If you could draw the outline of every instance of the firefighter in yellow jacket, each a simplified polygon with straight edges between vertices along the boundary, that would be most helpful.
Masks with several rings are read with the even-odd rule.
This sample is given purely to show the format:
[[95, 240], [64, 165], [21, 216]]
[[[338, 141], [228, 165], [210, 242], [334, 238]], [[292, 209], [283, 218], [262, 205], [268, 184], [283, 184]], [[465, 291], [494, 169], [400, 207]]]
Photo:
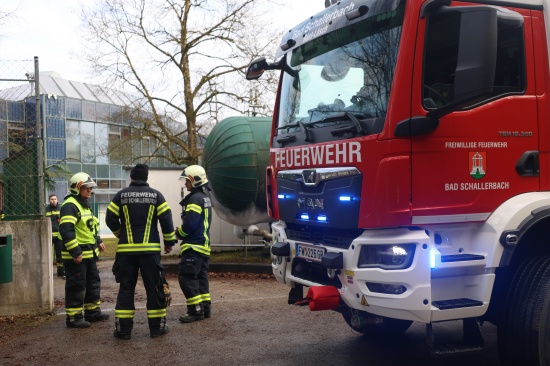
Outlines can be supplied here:
[[96, 262], [100, 252], [106, 248], [98, 234], [98, 220], [93, 214], [89, 205], [88, 200], [91, 196], [93, 188], [97, 186], [88, 174], [81, 172], [74, 175], [69, 181], [69, 193], [65, 198], [60, 211], [60, 223], [59, 230], [62, 241], [62, 256], [66, 276], [65, 293], [66, 325], [70, 328], [85, 328], [90, 326], [90, 322], [107, 320], [110, 316], [100, 311], [100, 277]]

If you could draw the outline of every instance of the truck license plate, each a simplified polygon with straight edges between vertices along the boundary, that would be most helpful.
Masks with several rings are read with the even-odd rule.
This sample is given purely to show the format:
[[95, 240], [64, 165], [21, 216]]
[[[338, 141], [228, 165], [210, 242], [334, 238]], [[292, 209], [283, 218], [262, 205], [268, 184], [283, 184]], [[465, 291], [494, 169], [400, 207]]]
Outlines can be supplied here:
[[326, 249], [324, 248], [316, 247], [303, 244], [296, 244], [296, 256], [302, 258], [318, 262], [321, 262], [322, 257], [326, 253]]

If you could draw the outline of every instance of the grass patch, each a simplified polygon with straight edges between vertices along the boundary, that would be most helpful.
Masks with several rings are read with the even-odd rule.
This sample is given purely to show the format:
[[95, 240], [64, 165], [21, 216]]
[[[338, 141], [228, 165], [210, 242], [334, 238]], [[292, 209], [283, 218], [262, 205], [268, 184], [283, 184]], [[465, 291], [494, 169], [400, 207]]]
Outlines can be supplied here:
[[[262, 263], [267, 264], [271, 263], [269, 248], [266, 247], [262, 248], [253, 247], [255, 248], [241, 248], [234, 250], [212, 251], [210, 259], [211, 263]], [[118, 240], [117, 238], [103, 238], [103, 241], [106, 247], [105, 251], [101, 255], [101, 257], [106, 259], [115, 257]], [[177, 255], [172, 256], [177, 258]]]

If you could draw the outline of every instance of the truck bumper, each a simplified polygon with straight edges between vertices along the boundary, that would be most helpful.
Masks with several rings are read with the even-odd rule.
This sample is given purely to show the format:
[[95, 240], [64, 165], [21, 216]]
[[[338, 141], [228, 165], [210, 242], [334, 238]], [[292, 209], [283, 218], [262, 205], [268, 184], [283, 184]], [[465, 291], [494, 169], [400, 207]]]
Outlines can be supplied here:
[[[347, 250], [343, 249], [319, 246], [317, 247], [326, 249], [326, 253], [341, 253], [343, 260], [343, 268], [336, 271], [335, 276], [332, 280], [319, 262], [302, 258], [296, 255], [297, 242], [285, 238], [284, 223], [279, 222], [272, 225], [279, 242], [289, 243], [290, 255], [274, 257], [272, 265], [274, 274], [278, 281], [292, 287], [297, 283], [306, 286], [321, 286], [328, 285], [338, 287], [342, 301], [351, 308], [386, 317], [429, 323], [429, 322], [480, 316], [486, 312], [489, 300], [484, 294], [490, 293], [494, 279], [494, 273], [485, 269], [486, 261], [467, 264], [465, 268], [455, 264], [441, 264], [441, 254], [435, 248], [432, 240], [425, 230], [412, 230], [404, 228], [377, 230], [365, 230], [362, 235], [355, 239]], [[386, 269], [370, 265], [361, 265], [360, 257], [362, 246], [375, 245], [401, 246], [414, 244], [414, 257], [406, 269]], [[476, 298], [483, 304], [479, 306], [442, 310], [432, 302], [460, 298]]]

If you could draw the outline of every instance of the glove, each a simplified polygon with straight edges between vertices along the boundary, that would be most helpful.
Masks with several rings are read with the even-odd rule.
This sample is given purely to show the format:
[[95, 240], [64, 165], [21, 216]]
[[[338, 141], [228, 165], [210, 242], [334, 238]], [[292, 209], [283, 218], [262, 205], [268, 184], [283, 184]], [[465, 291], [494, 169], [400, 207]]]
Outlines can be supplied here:
[[171, 302], [172, 298], [170, 289], [168, 283], [164, 277], [161, 272], [160, 274], [159, 283], [157, 286], [157, 295], [159, 302], [160, 305], [165, 308], [169, 306]]

